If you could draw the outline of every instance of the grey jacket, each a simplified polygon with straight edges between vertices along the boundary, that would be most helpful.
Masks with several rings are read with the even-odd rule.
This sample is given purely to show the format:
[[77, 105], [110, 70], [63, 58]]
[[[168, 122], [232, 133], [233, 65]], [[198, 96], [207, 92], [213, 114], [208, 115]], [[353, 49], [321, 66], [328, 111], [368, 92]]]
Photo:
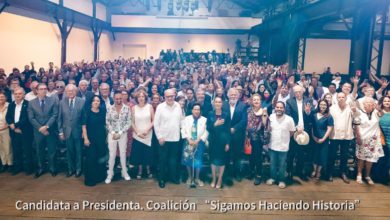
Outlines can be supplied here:
[[58, 126], [59, 134], [63, 133], [66, 139], [71, 137], [76, 138], [82, 138], [82, 125], [85, 124], [85, 117], [86, 119], [84, 104], [85, 106], [85, 101], [79, 97], [74, 97], [73, 111], [70, 110], [69, 99], [66, 97], [60, 101], [59, 105], [59, 109]]
[[57, 98], [49, 97], [45, 97], [44, 102], [44, 108], [42, 112], [41, 105], [39, 98], [36, 98], [30, 101], [27, 109], [28, 115], [29, 120], [35, 130], [39, 130], [40, 127], [47, 125], [49, 128], [49, 132], [51, 133], [57, 131], [57, 126], [56, 122], [58, 117], [58, 100]]

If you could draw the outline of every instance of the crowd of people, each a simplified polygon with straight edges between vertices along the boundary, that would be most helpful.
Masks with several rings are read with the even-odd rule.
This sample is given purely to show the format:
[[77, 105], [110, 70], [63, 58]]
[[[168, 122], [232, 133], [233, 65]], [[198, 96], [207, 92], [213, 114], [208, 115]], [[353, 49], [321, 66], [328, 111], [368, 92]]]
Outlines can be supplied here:
[[[211, 174], [210, 187], [219, 189], [235, 180], [240, 181], [245, 177], [253, 180], [255, 186], [264, 182], [269, 185], [278, 184], [279, 188], [285, 188], [295, 176], [305, 182], [310, 178], [314, 181], [327, 180], [331, 182], [336, 174], [348, 185], [353, 177], [357, 183], [374, 185], [371, 172], [374, 163], [378, 180], [388, 180], [389, 175], [390, 119], [390, 92], [387, 79], [370, 75], [367, 79], [335, 73], [328, 68], [321, 74], [308, 74], [301, 70], [288, 71], [288, 64], [277, 66], [252, 62], [244, 66], [238, 58], [236, 63], [184, 61], [162, 53], [160, 58], [146, 60], [121, 58], [113, 61], [82, 62], [68, 63], [57, 68], [51, 62], [47, 68], [40, 68], [36, 72], [33, 61], [21, 72], [15, 67], [10, 75], [0, 68], [0, 141], [1, 172], [9, 171], [14, 175], [24, 172], [28, 175], [35, 173], [36, 179], [48, 171], [55, 177], [58, 172], [58, 147], [63, 146], [66, 150], [66, 177], [85, 175], [85, 185], [92, 186], [102, 182], [111, 183], [117, 169], [126, 181], [131, 179], [128, 168], [133, 167], [137, 179], [156, 177], [159, 187], [164, 188], [167, 182], [178, 184], [182, 181], [189, 185], [205, 186], [205, 164], [210, 164]], [[353, 149], [358, 173], [351, 175], [348, 165], [349, 149]], [[264, 163], [267, 157], [270, 163], [270, 173], [266, 172]], [[244, 159], [249, 161], [249, 172], [244, 172]], [[334, 172], [336, 163], [339, 168], [339, 175]], [[183, 178], [183, 173], [188, 176], [187, 180]], [[119, 155], [119, 163], [115, 162]]]

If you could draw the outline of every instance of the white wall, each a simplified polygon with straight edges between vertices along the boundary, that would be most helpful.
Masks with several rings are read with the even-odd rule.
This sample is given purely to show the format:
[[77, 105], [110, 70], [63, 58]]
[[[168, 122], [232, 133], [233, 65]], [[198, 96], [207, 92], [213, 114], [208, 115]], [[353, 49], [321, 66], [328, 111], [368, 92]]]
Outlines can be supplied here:
[[[307, 72], [313, 72], [322, 73], [326, 67], [330, 66], [333, 72], [348, 73], [349, 68], [350, 48], [350, 40], [328, 39], [307, 39], [306, 44], [305, 62], [305, 66], [304, 70]], [[390, 41], [385, 41], [383, 52], [382, 67], [381, 73], [387, 76], [390, 72]]]
[[111, 17], [112, 27], [124, 27], [137, 28], [141, 27], [150, 28], [172, 28], [195, 29], [243, 29], [248, 30], [252, 27], [260, 23], [261, 23], [261, 19], [257, 18], [233, 17], [185, 17], [163, 16], [145, 16], [123, 15], [112, 15]]
[[235, 46], [235, 42], [239, 37], [242, 41], [246, 41], [248, 35], [217, 35], [197, 34], [199, 35], [191, 34], [153, 34], [123, 33], [115, 33], [116, 41], [113, 42], [112, 48], [113, 52], [112, 56], [115, 57], [123, 56], [123, 45], [128, 44], [147, 45], [147, 57], [153, 56], [158, 57], [161, 50], [172, 49], [177, 49], [183, 48], [186, 53], [192, 49], [193, 49], [197, 52], [204, 52], [211, 51], [214, 49], [218, 52], [226, 52], [227, 48], [230, 48], [231, 54], [234, 50]]
[[305, 72], [313, 72], [322, 73], [326, 67], [330, 66], [333, 72], [348, 73], [349, 66], [350, 48], [350, 40], [344, 40], [322, 39], [307, 39], [306, 43], [305, 60], [305, 66], [304, 68]]
[[103, 32], [100, 38], [99, 43], [98, 49], [99, 53], [98, 59], [101, 60], [111, 60], [116, 58], [118, 57], [113, 56], [112, 47], [113, 42], [112, 35], [110, 32]]
[[87, 15], [92, 16], [93, 9], [92, 2], [91, 0], [64, 0], [64, 7], [66, 7], [82, 13]]
[[106, 21], [107, 21], [107, 16], [106, 7], [100, 3], [97, 3], [96, 6], [96, 17], [101, 20]]
[[[10, 73], [12, 68], [16, 67], [23, 71], [24, 65], [34, 61], [36, 68], [48, 66], [48, 62], [52, 61], [56, 66], [60, 66], [61, 48], [61, 38], [56, 24], [43, 21], [3, 12], [0, 17], [0, 67], [5, 69], [6, 73]], [[67, 43], [67, 62], [82, 61], [80, 60], [93, 61], [93, 38], [91, 30], [74, 27], [69, 35]], [[101, 37], [101, 42], [99, 46], [100, 56], [105, 59], [112, 59], [111, 46], [112, 36], [104, 32]]]

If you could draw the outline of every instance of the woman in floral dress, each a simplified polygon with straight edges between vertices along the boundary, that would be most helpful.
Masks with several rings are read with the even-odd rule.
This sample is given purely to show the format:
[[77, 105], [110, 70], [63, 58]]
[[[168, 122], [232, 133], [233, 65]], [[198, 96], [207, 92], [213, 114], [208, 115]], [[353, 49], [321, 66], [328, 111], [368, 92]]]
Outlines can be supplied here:
[[356, 154], [358, 161], [358, 172], [356, 182], [363, 185], [362, 174], [363, 167], [365, 167], [365, 179], [369, 185], [373, 185], [374, 183], [371, 178], [370, 175], [372, 164], [377, 162], [379, 158], [384, 156], [380, 138], [380, 126], [379, 124], [380, 112], [375, 109], [375, 103], [374, 99], [370, 98], [366, 98], [363, 103], [364, 108], [360, 112], [359, 120], [355, 120], [356, 144]]

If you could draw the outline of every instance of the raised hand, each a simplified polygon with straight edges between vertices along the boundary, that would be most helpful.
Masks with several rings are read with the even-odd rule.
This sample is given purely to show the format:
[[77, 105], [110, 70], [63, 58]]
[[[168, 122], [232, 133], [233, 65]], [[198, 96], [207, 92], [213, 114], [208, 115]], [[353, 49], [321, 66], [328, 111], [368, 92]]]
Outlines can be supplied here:
[[281, 88], [282, 86], [283, 80], [279, 78], [277, 78], [277, 82], [278, 88]]
[[356, 76], [352, 78], [352, 81], [354, 85], [357, 85], [359, 82], [360, 78]]
[[382, 89], [386, 89], [389, 84], [390, 83], [386, 80], [388, 79], [385, 79], [380, 82], [382, 82], [381, 87]]
[[305, 106], [305, 112], [308, 114], [310, 114], [311, 110], [311, 104], [310, 103], [306, 103]]
[[349, 104], [352, 111], [352, 112], [356, 112], [357, 106], [355, 101], [351, 102], [349, 103], [351, 104]]

